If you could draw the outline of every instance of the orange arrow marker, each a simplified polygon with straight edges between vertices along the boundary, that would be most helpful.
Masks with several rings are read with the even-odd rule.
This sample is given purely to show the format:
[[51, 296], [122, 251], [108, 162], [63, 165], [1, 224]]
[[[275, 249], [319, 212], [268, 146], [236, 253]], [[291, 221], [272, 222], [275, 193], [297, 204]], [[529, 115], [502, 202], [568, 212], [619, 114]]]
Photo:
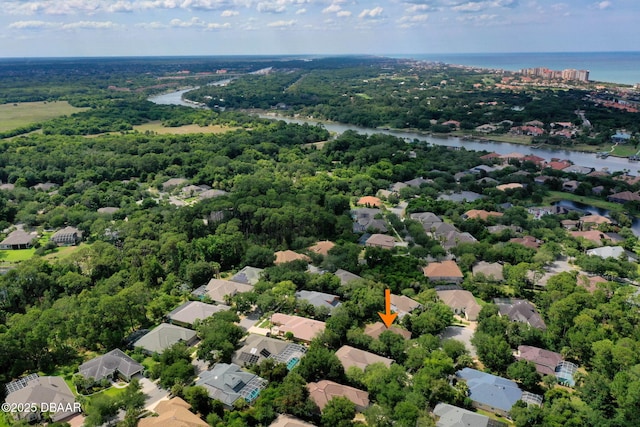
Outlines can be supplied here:
[[394, 321], [397, 316], [397, 313], [391, 313], [391, 298], [390, 289], [385, 289], [385, 313], [377, 312], [387, 328], [389, 328]]

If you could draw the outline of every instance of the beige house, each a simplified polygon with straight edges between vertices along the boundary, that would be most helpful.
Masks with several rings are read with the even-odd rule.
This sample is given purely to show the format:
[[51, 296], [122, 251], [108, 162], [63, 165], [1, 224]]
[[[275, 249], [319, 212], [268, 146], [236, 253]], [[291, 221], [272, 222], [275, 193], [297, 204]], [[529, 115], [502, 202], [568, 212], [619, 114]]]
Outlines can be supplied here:
[[433, 262], [423, 268], [424, 275], [432, 282], [441, 282], [454, 283], [458, 284], [461, 283], [464, 277], [460, 269], [457, 265], [455, 261], [449, 260], [439, 262]]
[[395, 246], [395, 239], [391, 236], [386, 235], [382, 234], [372, 234], [365, 243], [365, 246], [370, 247], [378, 247], [384, 249], [393, 249]]
[[309, 391], [309, 397], [320, 409], [322, 411], [328, 402], [335, 397], [345, 397], [354, 403], [357, 411], [362, 412], [369, 406], [369, 395], [367, 392], [351, 387], [339, 384], [335, 382], [327, 380], [323, 380], [318, 382], [311, 382], [306, 385]]
[[367, 366], [376, 363], [382, 363], [389, 368], [394, 361], [394, 360], [346, 345], [343, 345], [335, 354], [340, 361], [345, 371], [354, 366], [364, 371]]
[[452, 309], [455, 314], [465, 318], [470, 321], [476, 321], [479, 313], [482, 307], [477, 303], [472, 293], [468, 291], [460, 289], [449, 289], [439, 290], [436, 287], [436, 292], [441, 301]]
[[177, 396], [169, 400], [164, 400], [157, 404], [155, 411], [158, 415], [157, 417], [149, 417], [140, 419], [138, 423], [138, 427], [206, 427], [209, 425], [199, 417], [190, 411], [191, 406], [185, 401]]
[[324, 322], [297, 316], [288, 315], [279, 313], [274, 313], [271, 318], [271, 323], [275, 325], [274, 332], [277, 335], [284, 336], [287, 332], [291, 332], [296, 340], [297, 340], [309, 343], [317, 335], [324, 332], [325, 326]]

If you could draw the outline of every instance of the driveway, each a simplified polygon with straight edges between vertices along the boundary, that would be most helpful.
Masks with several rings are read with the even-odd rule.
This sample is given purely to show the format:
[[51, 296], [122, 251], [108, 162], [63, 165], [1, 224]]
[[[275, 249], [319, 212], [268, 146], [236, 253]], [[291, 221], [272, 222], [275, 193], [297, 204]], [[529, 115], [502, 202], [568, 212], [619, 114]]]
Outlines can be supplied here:
[[167, 400], [169, 395], [169, 391], [161, 389], [156, 383], [147, 378], [143, 377], [138, 377], [140, 381], [142, 387], [142, 391], [147, 397], [145, 401], [145, 409], [152, 411], [158, 403], [162, 400]]
[[247, 317], [242, 317], [239, 323], [240, 326], [246, 330], [248, 330], [258, 322], [260, 318], [260, 314], [256, 313], [257, 312], [252, 312], [252, 313], [246, 316]]
[[463, 342], [472, 357], [476, 358], [477, 356], [475, 348], [471, 343], [471, 339], [473, 336], [474, 332], [473, 328], [462, 327], [458, 326], [449, 326], [441, 333], [442, 339], [454, 339]]

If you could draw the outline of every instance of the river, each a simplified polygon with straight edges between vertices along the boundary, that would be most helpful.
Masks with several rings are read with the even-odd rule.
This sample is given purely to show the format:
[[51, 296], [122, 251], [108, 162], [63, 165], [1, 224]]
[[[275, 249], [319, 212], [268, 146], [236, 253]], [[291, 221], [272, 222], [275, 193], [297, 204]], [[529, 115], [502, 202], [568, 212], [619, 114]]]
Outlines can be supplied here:
[[[502, 155], [517, 152], [527, 155], [528, 154], [535, 155], [549, 160], [553, 158], [567, 159], [578, 165], [592, 168], [599, 170], [605, 169], [610, 172], [629, 170], [631, 174], [640, 173], [640, 163], [631, 163], [627, 159], [610, 156], [605, 159], [597, 158], [595, 154], [566, 150], [557, 150], [546, 148], [533, 148], [529, 146], [503, 142], [472, 140], [468, 140], [457, 137], [446, 136], [442, 137], [413, 132], [369, 128], [334, 122], [323, 122], [321, 123], [328, 131], [340, 134], [348, 130], [353, 130], [364, 134], [383, 133], [411, 140], [416, 139], [437, 145], [456, 147], [463, 147], [468, 150], [495, 152]], [[158, 104], [181, 105], [196, 108], [201, 108], [198, 104], [191, 103], [184, 101], [183, 95], [187, 92], [197, 88], [191, 88], [150, 97], [148, 100]], [[318, 123], [314, 120], [296, 119], [278, 116], [261, 114], [257, 116], [264, 118], [282, 120], [289, 123]], [[214, 85], [223, 85], [229, 83], [230, 78], [210, 84]]]

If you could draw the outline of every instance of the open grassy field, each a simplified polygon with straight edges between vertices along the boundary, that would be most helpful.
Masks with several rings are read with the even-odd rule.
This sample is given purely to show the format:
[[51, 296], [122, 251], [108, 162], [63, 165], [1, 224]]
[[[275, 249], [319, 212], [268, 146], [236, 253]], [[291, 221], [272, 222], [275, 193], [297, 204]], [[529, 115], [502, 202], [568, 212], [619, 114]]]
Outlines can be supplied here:
[[85, 110], [86, 109], [73, 107], [67, 101], [58, 101], [56, 102], [42, 102], [14, 103], [0, 105], [0, 132], [10, 130], [30, 124]]
[[141, 132], [150, 131], [159, 134], [178, 134], [201, 133], [210, 133], [219, 134], [238, 129], [237, 127], [232, 127], [217, 125], [212, 125], [204, 127], [194, 124], [177, 127], [164, 127], [160, 121], [154, 121], [140, 125], [134, 126], [134, 130]]

